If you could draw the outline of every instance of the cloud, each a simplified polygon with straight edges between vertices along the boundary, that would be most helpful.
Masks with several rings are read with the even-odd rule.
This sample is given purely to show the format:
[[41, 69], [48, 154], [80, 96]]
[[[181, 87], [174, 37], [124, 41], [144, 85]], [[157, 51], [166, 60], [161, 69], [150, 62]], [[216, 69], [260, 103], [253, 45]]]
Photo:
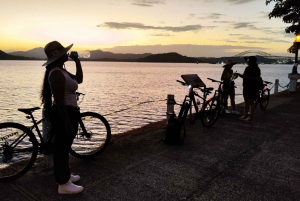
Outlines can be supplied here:
[[226, 16], [224, 14], [216, 13], [210, 13], [208, 14], [204, 17], [198, 17], [198, 19], [218, 19], [222, 16]]
[[280, 39], [277, 39], [273, 37], [252, 37], [248, 35], [240, 35], [242, 36], [238, 37], [239, 40], [249, 43], [268, 43], [270, 42], [275, 43], [273, 42], [278, 43], [289, 43], [289, 41]]
[[150, 34], [150, 36], [155, 36], [164, 37], [168, 37], [172, 35], [168, 34], [161, 34], [157, 33], [155, 34]]
[[233, 4], [244, 4], [256, 1], [258, 0], [224, 0], [227, 2]]
[[131, 4], [135, 6], [149, 7], [153, 7], [154, 4], [165, 4], [165, 0], [133, 0]]
[[261, 30], [252, 24], [254, 24], [255, 23], [247, 22], [236, 22], [238, 23], [234, 23], [233, 26], [234, 29], [238, 29], [245, 28], [255, 30]]
[[213, 13], [203, 14], [206, 16], [201, 17], [197, 17], [197, 15], [192, 13], [193, 14], [189, 14], [188, 19], [194, 18], [201, 19], [218, 19], [222, 16], [226, 16], [223, 14], [217, 13]]
[[190, 25], [174, 27], [168, 26], [161, 26], [163, 27], [155, 26], [148, 26], [141, 23], [121, 22], [123, 23], [115, 22], [105, 22], [102, 24], [96, 26], [99, 27], [103, 27], [111, 29], [132, 29], [151, 30], [163, 30], [175, 32], [176, 32], [197, 31], [203, 28], [201, 25]]

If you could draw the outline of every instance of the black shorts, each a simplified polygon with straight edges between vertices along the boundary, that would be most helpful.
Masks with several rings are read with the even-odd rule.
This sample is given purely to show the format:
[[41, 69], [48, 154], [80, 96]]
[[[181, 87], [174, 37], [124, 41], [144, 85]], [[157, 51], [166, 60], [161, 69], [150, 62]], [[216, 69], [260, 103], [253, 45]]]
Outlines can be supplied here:
[[255, 87], [254, 89], [252, 88], [243, 88], [243, 94], [244, 98], [249, 99], [256, 99], [258, 92], [258, 91]]

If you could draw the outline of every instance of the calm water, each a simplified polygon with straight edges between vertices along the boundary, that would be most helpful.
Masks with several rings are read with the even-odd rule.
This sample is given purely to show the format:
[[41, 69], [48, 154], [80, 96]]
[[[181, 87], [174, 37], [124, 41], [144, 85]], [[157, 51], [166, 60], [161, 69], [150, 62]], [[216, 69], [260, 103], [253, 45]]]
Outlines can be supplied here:
[[[79, 87], [78, 91], [85, 93], [84, 100], [80, 103], [81, 111], [93, 111], [105, 115], [112, 128], [112, 134], [118, 134], [165, 118], [167, 94], [174, 94], [176, 102], [181, 102], [189, 89], [176, 82], [176, 79], [181, 80], [180, 74], [198, 74], [207, 86], [217, 88], [218, 85], [207, 80], [208, 77], [219, 80], [223, 69], [221, 64], [198, 64], [142, 63], [104, 62], [82, 62], [84, 74], [84, 81]], [[39, 95], [42, 81], [45, 69], [41, 66], [45, 61], [0, 61], [0, 73], [1, 77], [0, 98], [0, 122], [11, 121], [28, 124], [24, 114], [18, 111], [17, 108], [35, 107], [40, 105]], [[292, 70], [292, 66], [288, 65], [260, 65], [263, 79], [274, 83], [275, 79], [279, 79], [280, 86], [285, 86], [289, 83], [288, 75]], [[242, 81], [239, 77], [236, 81], [236, 94], [242, 94]], [[75, 74], [75, 64], [70, 61], [66, 63], [66, 69]], [[237, 65], [233, 66], [233, 70], [243, 74], [246, 65]], [[236, 103], [243, 102], [242, 95], [236, 95]], [[35, 116], [41, 117], [41, 110], [35, 112]], [[129, 110], [115, 113], [113, 112], [129, 108]], [[178, 113], [179, 107], [175, 105], [175, 112]], [[143, 104], [138, 104], [149, 101], [156, 101]], [[279, 91], [286, 89], [279, 87]], [[273, 87], [271, 93], [275, 92]]]

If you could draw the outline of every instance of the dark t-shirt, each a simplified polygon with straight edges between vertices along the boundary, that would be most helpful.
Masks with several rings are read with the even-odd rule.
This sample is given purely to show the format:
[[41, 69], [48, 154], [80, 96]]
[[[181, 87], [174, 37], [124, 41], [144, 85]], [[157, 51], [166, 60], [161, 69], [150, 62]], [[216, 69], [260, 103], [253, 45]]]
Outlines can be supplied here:
[[[259, 67], [253, 67], [247, 66], [244, 72], [244, 75], [246, 75], [250, 77], [256, 77], [261, 76], [261, 72]], [[251, 88], [255, 87], [257, 82], [258, 82], [257, 80], [247, 79], [244, 78], [243, 81], [243, 87], [246, 88]]]

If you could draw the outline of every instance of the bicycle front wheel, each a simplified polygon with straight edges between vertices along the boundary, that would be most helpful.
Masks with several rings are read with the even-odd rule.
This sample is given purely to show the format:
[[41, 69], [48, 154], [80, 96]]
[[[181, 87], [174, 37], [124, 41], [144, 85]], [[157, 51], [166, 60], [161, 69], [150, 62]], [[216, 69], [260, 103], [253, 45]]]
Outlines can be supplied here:
[[260, 106], [261, 110], [265, 110], [267, 106], [269, 101], [270, 93], [268, 89], [261, 92], [260, 102]]
[[25, 174], [32, 166], [36, 159], [38, 152], [38, 144], [34, 135], [28, 128], [20, 124], [16, 123], [1, 123], [0, 126], [0, 182], [4, 182], [13, 180], [18, 178]]
[[85, 112], [81, 114], [81, 121], [79, 124], [77, 135], [75, 136], [70, 154], [78, 158], [86, 159], [87, 158], [91, 158], [96, 156], [103, 152], [109, 143], [111, 138], [111, 129], [109, 124], [105, 118], [99, 114], [91, 112]]
[[204, 103], [203, 107], [201, 113], [202, 111], [202, 116], [201, 121], [203, 125], [203, 126], [208, 128], [214, 125], [218, 118], [220, 112], [219, 111], [220, 109], [219, 105], [219, 101], [215, 98], [213, 98], [213, 99]]

